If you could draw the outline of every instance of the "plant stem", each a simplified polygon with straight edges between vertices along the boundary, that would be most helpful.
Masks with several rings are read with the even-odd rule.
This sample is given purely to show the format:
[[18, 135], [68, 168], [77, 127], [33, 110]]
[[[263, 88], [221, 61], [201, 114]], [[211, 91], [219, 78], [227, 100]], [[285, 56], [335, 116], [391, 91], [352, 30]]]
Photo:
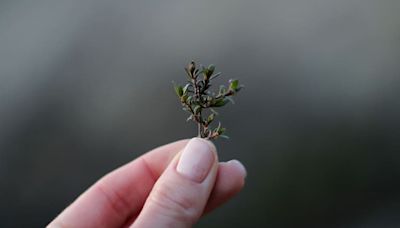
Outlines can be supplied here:
[[[199, 104], [202, 104], [202, 101], [200, 91], [196, 77], [193, 77], [193, 78], [192, 82], [194, 87], [195, 93], [195, 97]], [[198, 136], [200, 137], [204, 137], [204, 135], [202, 123], [202, 118], [201, 109], [198, 114], [194, 114], [197, 116], [198, 128]]]
[[204, 137], [202, 135], [202, 127], [201, 123], [198, 123], [198, 137], [202, 137], [200, 138]]

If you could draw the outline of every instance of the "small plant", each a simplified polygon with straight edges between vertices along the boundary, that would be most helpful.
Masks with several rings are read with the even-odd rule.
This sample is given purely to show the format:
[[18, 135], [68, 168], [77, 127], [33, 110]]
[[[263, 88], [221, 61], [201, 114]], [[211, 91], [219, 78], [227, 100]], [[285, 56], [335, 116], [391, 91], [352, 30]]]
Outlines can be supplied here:
[[222, 127], [220, 122], [215, 128], [211, 128], [211, 124], [215, 119], [218, 114], [214, 108], [218, 108], [223, 106], [230, 102], [234, 103], [232, 98], [243, 86], [239, 84], [239, 80], [230, 79], [228, 87], [221, 85], [217, 93], [209, 91], [211, 85], [211, 81], [221, 75], [221, 73], [214, 73], [215, 69], [215, 65], [210, 65], [207, 67], [200, 65], [198, 68], [193, 60], [185, 69], [188, 79], [188, 83], [184, 86], [174, 84], [175, 91], [180, 100], [184, 111], [186, 111], [190, 114], [186, 121], [192, 121], [196, 123], [198, 127], [198, 137], [205, 138], [211, 140], [215, 139], [219, 137], [228, 138], [224, 133], [226, 129]]

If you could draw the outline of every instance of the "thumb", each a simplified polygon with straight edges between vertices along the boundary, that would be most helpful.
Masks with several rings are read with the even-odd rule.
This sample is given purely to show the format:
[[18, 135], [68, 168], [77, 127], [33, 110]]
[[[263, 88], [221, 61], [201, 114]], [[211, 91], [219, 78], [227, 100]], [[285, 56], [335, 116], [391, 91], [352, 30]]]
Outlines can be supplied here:
[[190, 227], [199, 219], [202, 214], [211, 192], [214, 186], [218, 167], [218, 160], [215, 147], [210, 141], [198, 138], [193, 138], [187, 144], [183, 151], [176, 156], [157, 181], [152, 190], [141, 212], [131, 227]]

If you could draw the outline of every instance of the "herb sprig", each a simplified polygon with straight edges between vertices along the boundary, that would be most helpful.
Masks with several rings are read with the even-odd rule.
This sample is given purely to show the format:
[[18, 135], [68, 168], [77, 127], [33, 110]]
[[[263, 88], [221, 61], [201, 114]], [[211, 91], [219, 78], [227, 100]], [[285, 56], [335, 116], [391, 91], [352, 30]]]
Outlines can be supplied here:
[[221, 85], [217, 93], [210, 91], [211, 81], [215, 79], [221, 75], [221, 72], [215, 73], [215, 66], [210, 64], [207, 68], [201, 65], [197, 67], [194, 61], [190, 62], [185, 69], [187, 76], [187, 83], [183, 86], [175, 84], [174, 87], [176, 93], [183, 107], [183, 110], [188, 112], [190, 114], [186, 121], [192, 121], [196, 123], [198, 128], [198, 137], [205, 138], [211, 140], [215, 139], [219, 137], [228, 138], [225, 134], [226, 129], [222, 127], [220, 121], [216, 127], [212, 127], [211, 125], [218, 114], [215, 110], [215, 108], [223, 107], [229, 102], [234, 103], [232, 97], [238, 93], [243, 86], [239, 85], [239, 81], [236, 79], [230, 79], [227, 87]]

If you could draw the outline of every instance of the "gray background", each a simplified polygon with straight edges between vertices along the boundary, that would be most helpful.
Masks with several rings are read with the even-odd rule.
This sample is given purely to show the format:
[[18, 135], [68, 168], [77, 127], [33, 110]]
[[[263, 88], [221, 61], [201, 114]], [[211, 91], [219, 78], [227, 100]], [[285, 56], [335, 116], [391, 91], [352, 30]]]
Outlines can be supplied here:
[[171, 81], [181, 82], [185, 80], [183, 68], [191, 58], [205, 64], [214, 63], [223, 74], [221, 81], [238, 77], [246, 87], [236, 99], [236, 103], [221, 111], [221, 118], [232, 140], [216, 142], [222, 160], [237, 158], [248, 167], [247, 185], [238, 197], [201, 221], [197, 227], [400, 227], [400, 101], [400, 13], [400, 0], [297, 0], [241, 1], [235, 0], [207, 1], [47, 0], [1, 0], [0, 5], [0, 227], [42, 227], [102, 175], [159, 145], [195, 135], [195, 127], [184, 121], [186, 117], [173, 92]]

